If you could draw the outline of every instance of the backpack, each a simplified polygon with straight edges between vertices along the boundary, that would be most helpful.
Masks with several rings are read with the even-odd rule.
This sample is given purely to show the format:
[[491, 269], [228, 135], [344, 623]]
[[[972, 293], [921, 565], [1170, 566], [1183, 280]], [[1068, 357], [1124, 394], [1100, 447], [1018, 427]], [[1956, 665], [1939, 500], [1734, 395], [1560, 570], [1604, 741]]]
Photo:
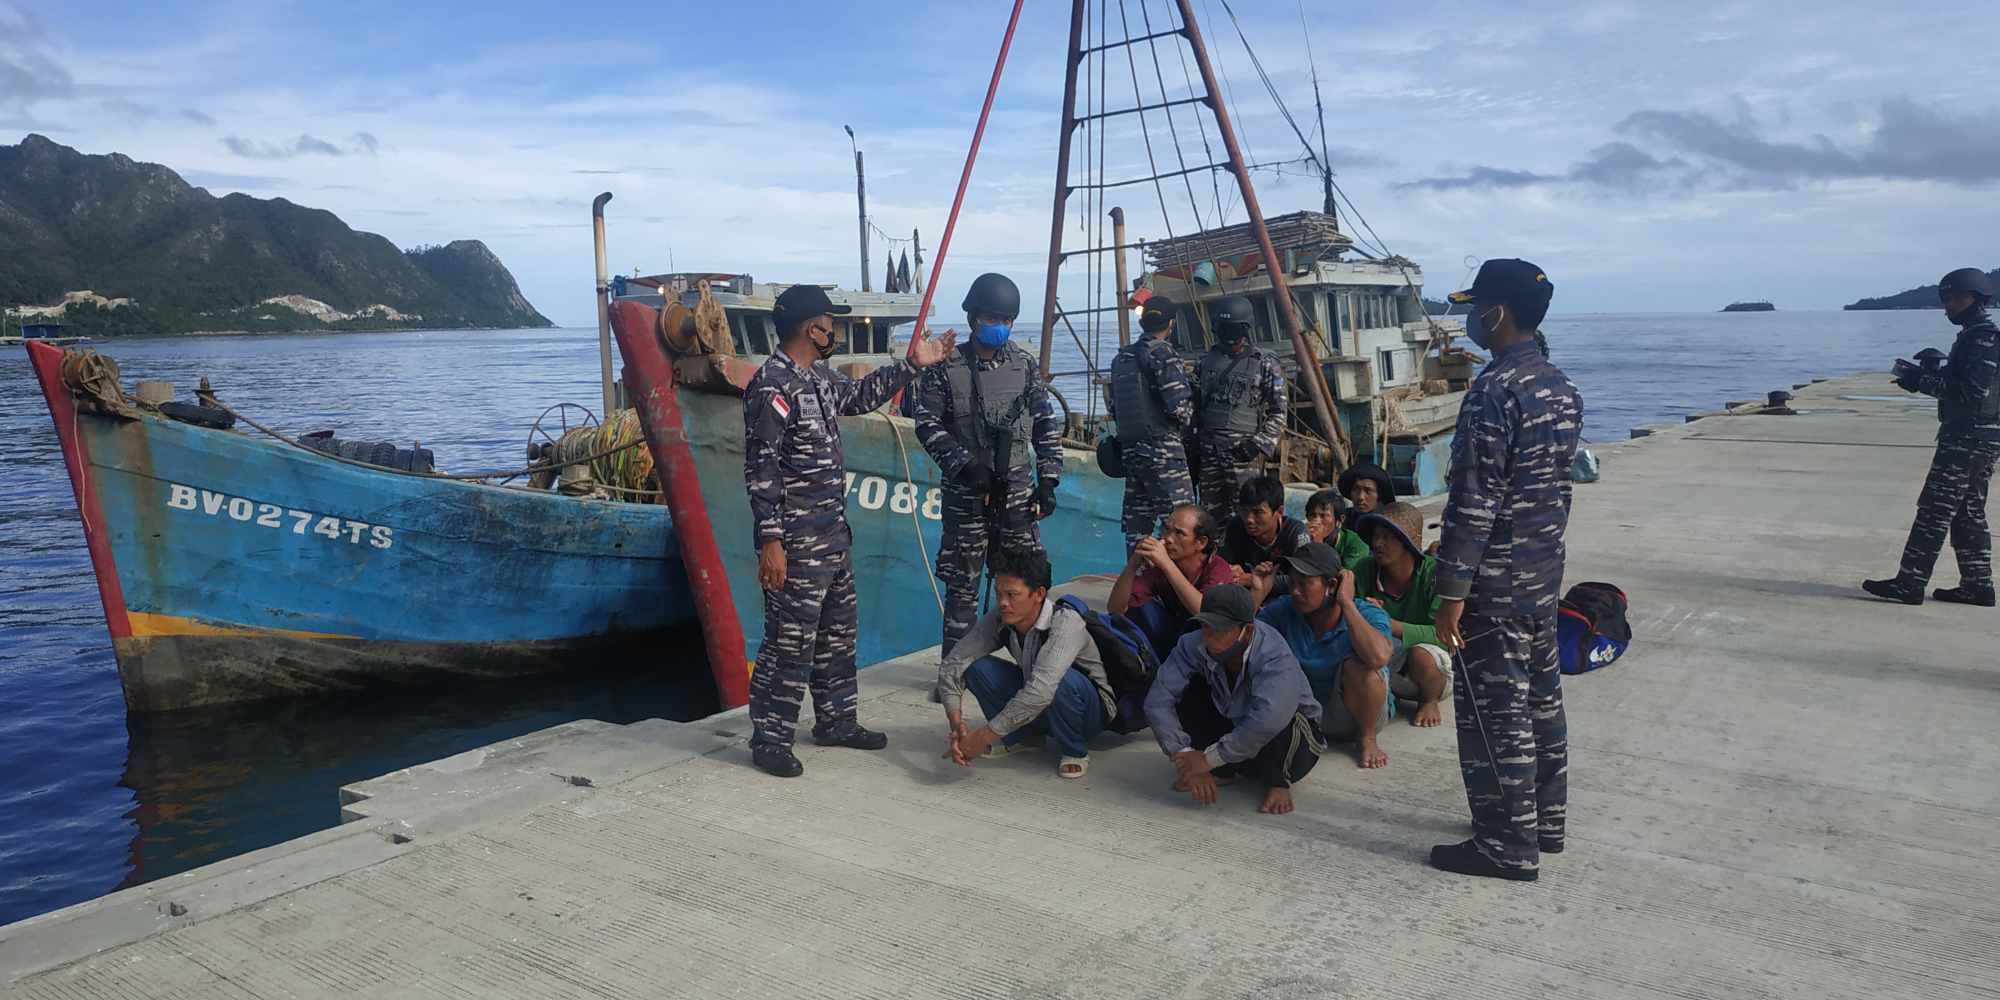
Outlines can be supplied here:
[[1072, 611], [1081, 618], [1097, 650], [1111, 685], [1118, 712], [1105, 728], [1120, 734], [1135, 733], [1147, 727], [1143, 703], [1159, 668], [1159, 661], [1148, 639], [1135, 623], [1121, 615], [1099, 613], [1074, 594], [1056, 599], [1056, 607]]
[[1558, 666], [1563, 674], [1579, 674], [1606, 667], [1619, 658], [1628, 647], [1632, 637], [1627, 617], [1628, 601], [1624, 592], [1614, 585], [1600, 582], [1583, 582], [1572, 587], [1560, 601], [1557, 625]]

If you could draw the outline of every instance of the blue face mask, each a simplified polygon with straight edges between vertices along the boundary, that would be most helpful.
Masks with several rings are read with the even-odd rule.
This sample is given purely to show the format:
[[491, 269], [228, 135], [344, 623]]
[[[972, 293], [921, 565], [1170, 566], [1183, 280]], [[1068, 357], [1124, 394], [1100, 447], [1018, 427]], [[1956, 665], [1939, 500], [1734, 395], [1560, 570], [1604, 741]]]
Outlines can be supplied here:
[[1011, 336], [1011, 323], [984, 323], [975, 326], [973, 332], [976, 343], [990, 349], [999, 349], [1007, 344]]
[[1483, 349], [1489, 349], [1494, 332], [1485, 324], [1483, 311], [1476, 308], [1465, 316], [1466, 336], [1476, 345]]

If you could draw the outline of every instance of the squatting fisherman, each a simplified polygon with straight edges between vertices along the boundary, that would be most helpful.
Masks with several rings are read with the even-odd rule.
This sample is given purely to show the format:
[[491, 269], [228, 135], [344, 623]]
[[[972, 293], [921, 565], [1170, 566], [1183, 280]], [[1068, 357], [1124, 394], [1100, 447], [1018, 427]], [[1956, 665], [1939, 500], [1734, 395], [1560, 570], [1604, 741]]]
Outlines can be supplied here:
[[1943, 276], [1938, 292], [1948, 320], [1961, 327], [1946, 362], [1936, 367], [1909, 366], [1895, 381], [1902, 388], [1937, 398], [1940, 425], [1936, 449], [1896, 577], [1864, 581], [1864, 589], [1879, 597], [1916, 606], [1924, 601], [1924, 591], [1948, 534], [1959, 564], [1960, 585], [1931, 593], [1939, 601], [1989, 607], [1997, 605], [1991, 562], [1991, 537], [1986, 514], [1990, 483], [2000, 451], [2000, 331], [1987, 313], [1994, 294], [1990, 278], [1976, 268], [1961, 268]]
[[856, 669], [857, 610], [846, 509], [844, 459], [837, 416], [862, 414], [880, 407], [908, 383], [917, 369], [935, 364], [951, 353], [956, 334], [914, 338], [907, 357], [857, 380], [835, 372], [825, 362], [837, 340], [832, 315], [849, 313], [849, 306], [833, 304], [820, 287], [796, 284], [776, 298], [773, 314], [781, 344], [750, 380], [745, 391], [745, 475], [759, 559], [758, 574], [765, 605], [765, 632], [749, 688], [753, 760], [758, 768], [781, 777], [799, 776], [804, 768], [793, 752], [794, 732], [804, 692], [810, 687], [815, 709], [814, 742], [876, 751], [886, 746], [887, 736], [861, 726], [856, 716]]
[[1144, 303], [1139, 318], [1142, 336], [1116, 354], [1111, 366], [1110, 414], [1117, 423], [1117, 444], [1125, 478], [1121, 523], [1128, 554], [1141, 539], [1152, 537], [1163, 519], [1178, 506], [1195, 502], [1183, 439], [1193, 419], [1193, 394], [1186, 370], [1170, 339], [1175, 329], [1176, 304], [1163, 295], [1154, 294]]
[[980, 584], [990, 547], [1026, 551], [1040, 548], [1038, 521], [1055, 510], [1055, 493], [1062, 469], [1061, 422], [1035, 360], [1009, 340], [1020, 303], [1018, 287], [1004, 275], [988, 272], [974, 280], [962, 304], [971, 333], [970, 341], [917, 381], [913, 414], [920, 441], [942, 472], [942, 535], [935, 574], [945, 587], [942, 644], [946, 655], [975, 622]]
[[1255, 305], [1245, 296], [1226, 296], [1211, 303], [1207, 312], [1216, 343], [1196, 367], [1193, 387], [1197, 409], [1196, 423], [1200, 441], [1200, 502], [1210, 510], [1219, 524], [1227, 524], [1237, 510], [1237, 491], [1243, 482], [1263, 470], [1265, 461], [1276, 455], [1289, 404], [1288, 385], [1277, 361], [1251, 344]]
[[1433, 847], [1431, 865], [1454, 873], [1522, 880], [1537, 879], [1541, 854], [1563, 850], [1567, 807], [1567, 735], [1556, 646], [1556, 614], [1565, 558], [1564, 535], [1571, 504], [1571, 470], [1582, 426], [1582, 402], [1571, 381], [1540, 351], [1535, 333], [1552, 300], [1552, 284], [1540, 268], [1520, 259], [1494, 259], [1483, 263], [1470, 289], [1451, 294], [1451, 302], [1467, 304], [1466, 335], [1492, 356], [1464, 397], [1452, 447], [1451, 477], [1435, 574], [1437, 637], [1461, 659], [1453, 679], [1459, 754], [1475, 835], [1467, 841]]

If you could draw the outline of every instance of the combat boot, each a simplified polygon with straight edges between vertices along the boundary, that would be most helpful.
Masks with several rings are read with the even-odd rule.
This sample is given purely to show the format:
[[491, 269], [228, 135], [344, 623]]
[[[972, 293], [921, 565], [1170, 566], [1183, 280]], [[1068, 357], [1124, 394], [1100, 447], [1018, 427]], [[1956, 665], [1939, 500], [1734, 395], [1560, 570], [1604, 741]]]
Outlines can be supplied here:
[[866, 729], [857, 720], [847, 719], [827, 724], [815, 724], [812, 734], [814, 742], [822, 746], [838, 746], [867, 750], [879, 750], [887, 747], [888, 739], [886, 734]]
[[1879, 598], [1914, 606], [1923, 604], [1925, 599], [1921, 585], [1900, 576], [1891, 579], [1875, 580], [1864, 580], [1862, 586], [1865, 591]]
[[1456, 844], [1438, 845], [1431, 850], [1430, 861], [1432, 866], [1446, 872], [1476, 876], [1522, 881], [1537, 881], [1539, 870], [1504, 867], [1492, 861], [1479, 851], [1471, 840]]
[[1932, 592], [1932, 597], [1939, 601], [1985, 607], [1996, 607], [1996, 595], [1994, 587], [1990, 584], [1982, 588], [1961, 583], [1958, 587], [1947, 589], [1937, 589]]
[[803, 766], [789, 746], [769, 743], [752, 743], [753, 762], [760, 769], [771, 775], [788, 778], [800, 776], [803, 772]]

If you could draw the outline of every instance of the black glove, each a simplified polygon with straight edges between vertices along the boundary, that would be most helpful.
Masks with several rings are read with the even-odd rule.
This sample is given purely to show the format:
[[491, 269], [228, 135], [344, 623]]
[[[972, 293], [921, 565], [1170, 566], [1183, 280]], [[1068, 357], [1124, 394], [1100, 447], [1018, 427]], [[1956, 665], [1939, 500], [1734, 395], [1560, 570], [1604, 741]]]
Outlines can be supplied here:
[[1044, 519], [1052, 514], [1057, 508], [1056, 493], [1058, 480], [1053, 478], [1041, 479], [1034, 498], [1038, 509], [1038, 519]]
[[985, 463], [974, 459], [963, 466], [955, 480], [959, 485], [969, 490], [982, 495], [991, 492], [993, 470]]
[[1262, 456], [1262, 450], [1254, 440], [1246, 439], [1237, 443], [1231, 450], [1231, 456], [1234, 460], [1245, 462], [1252, 461]]
[[1920, 380], [1921, 376], [1919, 372], [1913, 370], [1907, 373], [1900, 374], [1893, 380], [1895, 385], [1910, 393], [1916, 393], [1920, 391]]

